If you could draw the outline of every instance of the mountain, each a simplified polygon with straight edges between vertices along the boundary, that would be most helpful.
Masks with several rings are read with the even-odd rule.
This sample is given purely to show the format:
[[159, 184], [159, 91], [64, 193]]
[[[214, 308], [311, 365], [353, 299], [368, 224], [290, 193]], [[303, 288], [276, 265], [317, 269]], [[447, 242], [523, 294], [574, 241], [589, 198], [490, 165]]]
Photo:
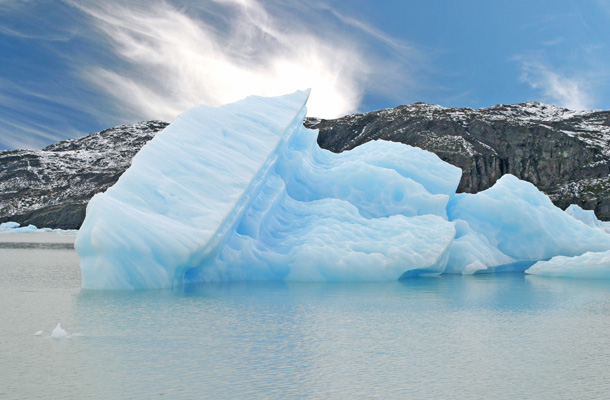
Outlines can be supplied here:
[[[512, 105], [499, 105], [483, 109], [454, 108], [418, 103], [330, 120], [307, 118], [304, 126], [321, 130], [317, 140], [321, 147], [337, 152], [348, 150], [368, 141], [379, 139], [401, 142], [435, 152], [441, 159], [461, 168], [464, 174], [457, 191], [473, 193], [489, 188], [501, 176], [508, 173], [533, 183], [563, 209], [573, 203], [587, 209], [594, 209], [600, 219], [610, 220], [610, 111], [574, 111], [534, 102]], [[147, 121], [113, 128], [76, 139], [66, 140], [39, 150], [0, 151], [0, 222], [11, 221], [43, 227], [78, 228], [82, 222], [87, 202], [95, 193], [106, 191], [129, 166], [133, 157], [142, 146], [168, 124], [160, 121]]]
[[600, 219], [610, 220], [610, 111], [575, 111], [535, 102], [512, 105], [502, 105], [474, 110], [469, 108], [449, 108], [421, 103], [348, 116], [332, 120], [306, 119], [305, 126], [320, 130], [318, 141], [321, 147], [337, 152], [345, 151], [371, 140], [381, 139], [404, 143], [434, 152], [442, 159], [463, 169], [463, 176], [457, 192], [475, 193], [490, 187], [504, 174], [512, 174], [535, 185], [549, 196], [556, 205], [564, 209], [573, 203], [587, 209], [594, 209]]
[[80, 227], [85, 215], [85, 208], [90, 198], [114, 184], [131, 163], [133, 157], [145, 143], [169, 124], [161, 121], [149, 121], [130, 125], [119, 126], [76, 139], [65, 140], [40, 150], [22, 150], [0, 151], [0, 222], [15, 221], [23, 225], [33, 224], [39, 227], [74, 229]]

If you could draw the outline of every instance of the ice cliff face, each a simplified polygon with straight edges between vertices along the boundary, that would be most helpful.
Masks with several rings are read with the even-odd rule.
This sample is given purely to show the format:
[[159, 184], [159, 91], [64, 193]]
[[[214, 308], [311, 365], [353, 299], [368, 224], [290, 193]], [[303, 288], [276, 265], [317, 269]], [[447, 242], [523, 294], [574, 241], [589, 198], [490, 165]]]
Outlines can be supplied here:
[[475, 110], [467, 108], [450, 108], [420, 103], [330, 120], [308, 119], [305, 126], [321, 130], [318, 140], [321, 147], [337, 152], [348, 150], [372, 140], [381, 139], [399, 142], [422, 148], [435, 153], [442, 159], [462, 169], [463, 175], [457, 192], [476, 193], [490, 187], [504, 174], [511, 174], [530, 182], [549, 195], [555, 204], [564, 209], [571, 204], [577, 204], [584, 208], [594, 210], [600, 219], [609, 220], [610, 216], [610, 111], [574, 111], [534, 102], [512, 105], [501, 105]]
[[219, 108], [200, 106], [187, 111], [140, 150], [130, 167], [113, 187], [91, 199], [75, 244], [80, 257], [84, 289], [164, 288], [190, 283], [229, 280], [390, 280], [425, 274], [456, 273], [468, 274], [526, 265], [557, 256], [578, 256], [588, 251], [601, 252], [610, 250], [610, 235], [598, 227], [591, 226], [557, 208], [535, 186], [506, 174], [493, 187], [476, 194], [455, 194], [461, 175], [460, 170], [421, 149], [387, 141], [370, 141], [354, 149], [338, 154], [320, 148], [316, 143], [317, 133], [302, 126], [308, 91], [274, 98], [251, 97]]

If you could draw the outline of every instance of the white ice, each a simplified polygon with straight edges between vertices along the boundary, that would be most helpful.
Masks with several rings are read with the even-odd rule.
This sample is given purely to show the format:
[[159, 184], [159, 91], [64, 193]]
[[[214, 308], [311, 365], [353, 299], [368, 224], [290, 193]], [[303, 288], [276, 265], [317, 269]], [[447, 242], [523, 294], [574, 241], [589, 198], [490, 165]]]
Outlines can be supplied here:
[[574, 278], [581, 278], [610, 279], [610, 251], [604, 252], [588, 252], [580, 256], [570, 257], [560, 256], [554, 257], [547, 261], [540, 261], [525, 271], [528, 274], [548, 276]]
[[502, 178], [491, 188], [475, 195], [455, 194], [462, 172], [429, 152], [398, 143], [374, 141], [338, 155], [322, 149], [316, 143], [317, 132], [302, 127], [309, 91], [272, 98], [251, 97], [222, 107], [199, 106], [186, 112], [142, 148], [118, 182], [104, 193], [96, 195], [88, 205], [87, 215], [75, 244], [81, 258], [83, 288], [100, 289], [161, 288], [196, 282], [228, 280], [391, 280], [422, 274], [454, 273], [469, 274], [507, 264], [545, 259], [558, 255], [578, 255], [588, 251], [610, 251], [610, 234], [588, 226], [555, 207], [547, 197], [530, 184], [509, 175]]
[[20, 226], [20, 224], [16, 222], [10, 221], [12, 222], [0, 223], [0, 234], [5, 233], [11, 234], [16, 233], [40, 233], [53, 232], [59, 235], [66, 236], [74, 236], [77, 234], [77, 230], [52, 229], [53, 228], [39, 228], [36, 226], [31, 224], [26, 226]]
[[53, 330], [50, 337], [54, 339], [60, 339], [65, 338], [69, 335], [68, 334], [61, 326], [59, 322], [56, 327]]
[[30, 233], [35, 232], [40, 230], [34, 225], [22, 226], [16, 222], [7, 222], [5, 223], [0, 223], [0, 233]]

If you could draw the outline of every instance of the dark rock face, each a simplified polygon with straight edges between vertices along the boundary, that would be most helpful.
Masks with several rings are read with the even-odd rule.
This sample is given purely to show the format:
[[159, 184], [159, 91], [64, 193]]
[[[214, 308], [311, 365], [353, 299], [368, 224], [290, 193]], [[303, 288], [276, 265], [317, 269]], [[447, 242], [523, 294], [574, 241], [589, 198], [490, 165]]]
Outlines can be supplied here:
[[[474, 193], [491, 187], [506, 172], [531, 182], [551, 197], [554, 203], [564, 209], [572, 202], [586, 209], [594, 209], [599, 219], [610, 220], [610, 111], [572, 111], [543, 104], [530, 102], [516, 105], [500, 105], [479, 110], [448, 108], [420, 103], [330, 120], [307, 118], [305, 127], [319, 130], [318, 142], [320, 146], [335, 152], [346, 151], [371, 140], [387, 140], [400, 142], [434, 152], [442, 159], [461, 168], [464, 174], [457, 191]], [[159, 121], [149, 121], [117, 127], [72, 140], [66, 140], [37, 151], [26, 150], [0, 151], [0, 222], [15, 221], [23, 225], [33, 224], [39, 227], [74, 229], [80, 227], [84, 218], [86, 205], [93, 195], [113, 185], [130, 165], [133, 157], [146, 142], [169, 124]]]
[[321, 147], [337, 152], [348, 150], [371, 140], [381, 139], [404, 143], [436, 153], [441, 159], [461, 168], [464, 174], [457, 191], [473, 193], [489, 188], [502, 175], [509, 173], [534, 184], [549, 196], [557, 206], [564, 208], [573, 203], [587, 209], [594, 209], [599, 219], [610, 220], [610, 111], [573, 111], [533, 102], [514, 105], [500, 105], [479, 110], [448, 108], [420, 103], [330, 120], [306, 119], [305, 126], [320, 131], [318, 141]]
[[114, 184], [131, 163], [132, 159], [139, 149], [159, 131], [165, 128], [168, 124], [160, 121], [148, 121], [131, 125], [121, 126], [88, 135], [78, 139], [61, 141], [38, 151], [28, 150], [0, 151], [0, 222], [15, 221], [23, 225], [31, 224], [41, 227], [72, 229], [78, 229], [84, 219], [86, 206], [91, 197], [98, 192], [102, 192]]

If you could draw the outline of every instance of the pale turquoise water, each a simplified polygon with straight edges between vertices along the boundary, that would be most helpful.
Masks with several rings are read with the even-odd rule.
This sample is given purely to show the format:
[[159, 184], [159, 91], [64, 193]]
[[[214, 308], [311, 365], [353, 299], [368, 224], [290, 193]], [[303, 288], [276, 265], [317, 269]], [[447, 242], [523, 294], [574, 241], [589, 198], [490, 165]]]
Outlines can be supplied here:
[[[0, 399], [56, 398], [61, 399], [157, 398], [262, 399], [306, 398], [313, 399], [497, 398], [602, 399], [610, 396], [610, 282], [565, 280], [512, 274], [465, 277], [448, 276], [382, 283], [287, 284], [262, 282], [203, 285], [176, 291], [108, 292], [81, 292], [77, 255], [70, 249], [0, 248]], [[48, 338], [58, 320], [66, 330], [84, 335], [59, 341]], [[32, 334], [42, 328], [46, 332], [38, 338]]]

